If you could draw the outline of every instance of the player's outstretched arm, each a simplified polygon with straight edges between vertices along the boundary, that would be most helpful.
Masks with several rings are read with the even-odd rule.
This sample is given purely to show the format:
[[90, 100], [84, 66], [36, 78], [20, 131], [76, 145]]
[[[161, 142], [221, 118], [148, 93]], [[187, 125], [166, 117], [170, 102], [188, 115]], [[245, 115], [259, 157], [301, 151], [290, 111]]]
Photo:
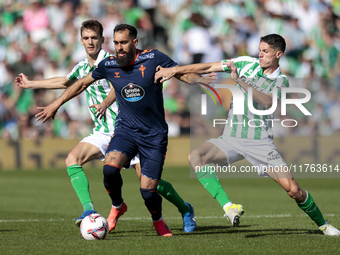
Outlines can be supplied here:
[[[253, 98], [256, 102], [260, 104], [266, 108], [270, 108], [272, 104], [272, 100], [273, 94], [271, 93], [265, 94], [255, 89], [252, 89], [253, 94]], [[247, 83], [240, 78], [238, 74], [237, 69], [233, 61], [227, 61], [227, 67], [230, 69], [231, 73], [231, 78], [236, 82], [244, 89], [248, 92], [248, 88], [251, 88]]]
[[48, 79], [40, 80], [29, 80], [28, 78], [25, 74], [21, 73], [15, 78], [15, 82], [17, 86], [27, 89], [65, 89], [74, 83], [73, 82], [69, 80], [65, 77], [57, 77]]
[[107, 108], [111, 105], [116, 101], [116, 97], [115, 92], [111, 84], [110, 82], [110, 84], [111, 90], [108, 95], [101, 104], [95, 104], [88, 107], [91, 108], [96, 108], [96, 112], [95, 110], [94, 114], [97, 114], [97, 118], [103, 119], [102, 118], [104, 117], [104, 121], [106, 121], [106, 112]]
[[[217, 79], [216, 75], [218, 74], [214, 73], [211, 73], [203, 77], [195, 73], [191, 73], [187, 74], [175, 74], [174, 77], [182, 81], [191, 85], [200, 85], [201, 87], [207, 89], [202, 85], [204, 84], [208, 84], [215, 83]], [[165, 69], [159, 66], [157, 69], [160, 70]]]
[[216, 73], [211, 73], [203, 77], [195, 73], [192, 73], [188, 74], [179, 74], [175, 75], [176, 78], [182, 81], [191, 85], [198, 85], [205, 89], [204, 84], [208, 84], [215, 83], [217, 79]]
[[49, 105], [45, 107], [38, 107], [37, 109], [42, 111], [35, 115], [37, 117], [36, 121], [42, 120], [42, 123], [46, 122], [50, 118], [54, 119], [54, 117], [57, 111], [60, 107], [62, 105], [74, 97], [78, 95], [88, 87], [94, 80], [92, 77], [92, 72], [85, 77], [79, 80], [71, 86], [66, 90], [64, 92], [59, 98]]
[[171, 78], [176, 75], [194, 73], [202, 74], [206, 74], [216, 72], [221, 72], [223, 71], [222, 66], [220, 61], [212, 63], [203, 63], [184, 66], [177, 66], [170, 68], [163, 68], [159, 65], [156, 69], [155, 80], [155, 84], [159, 79], [161, 83]]

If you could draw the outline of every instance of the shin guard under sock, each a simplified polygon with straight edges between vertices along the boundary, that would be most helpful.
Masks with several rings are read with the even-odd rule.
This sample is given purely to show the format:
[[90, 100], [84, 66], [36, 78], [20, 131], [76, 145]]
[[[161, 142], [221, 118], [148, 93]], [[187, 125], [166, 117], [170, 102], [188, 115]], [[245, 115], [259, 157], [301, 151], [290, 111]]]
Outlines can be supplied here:
[[122, 189], [123, 181], [120, 172], [120, 168], [114, 165], [105, 164], [103, 167], [104, 181], [104, 185], [112, 201], [112, 205], [114, 206], [118, 206], [122, 204], [123, 203], [122, 194], [121, 187]]
[[143, 198], [145, 202], [145, 204], [147, 208], [151, 214], [153, 221], [157, 221], [161, 218], [162, 214], [162, 197], [158, 194], [157, 193], [157, 189], [144, 189], [140, 188], [140, 191]]

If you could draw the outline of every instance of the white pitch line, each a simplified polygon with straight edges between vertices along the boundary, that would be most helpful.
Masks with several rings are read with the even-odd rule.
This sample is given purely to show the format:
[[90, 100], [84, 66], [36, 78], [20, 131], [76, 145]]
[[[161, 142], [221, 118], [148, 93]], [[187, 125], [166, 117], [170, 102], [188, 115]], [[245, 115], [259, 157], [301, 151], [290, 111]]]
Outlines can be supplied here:
[[[285, 214], [281, 214], [279, 215], [245, 215], [241, 217], [244, 218], [279, 218], [298, 217], [306, 217], [309, 215], [303, 214], [297, 215]], [[0, 220], [0, 223], [21, 222], [51, 222], [68, 221], [75, 220], [73, 219], [49, 219], [45, 220], [33, 219], [18, 219], [16, 220]], [[120, 221], [123, 220], [150, 220], [150, 217], [124, 217], [119, 219]], [[195, 216], [196, 219], [217, 219], [224, 218], [223, 216]], [[325, 217], [339, 217], [340, 215], [336, 214], [324, 214]], [[166, 219], [172, 219], [176, 220], [178, 219], [182, 219], [182, 217], [166, 217]]]
[[[283, 214], [281, 215], [243, 215], [242, 218], [275, 218], [294, 217], [302, 217], [309, 216], [305, 214], [297, 215]], [[216, 219], [225, 218], [224, 216], [195, 216], [196, 219]], [[126, 217], [118, 219], [121, 220], [148, 220], [151, 218], [145, 217], [135, 218], [129, 217]], [[340, 215], [332, 214], [324, 214], [325, 217], [335, 217], [340, 216]], [[166, 217], [166, 219], [182, 219], [182, 217]]]
[[18, 219], [16, 220], [0, 220], [0, 224], [2, 222], [48, 222], [52, 221], [50, 222], [65, 221], [69, 221], [66, 219], [48, 219], [44, 220], [34, 219]]

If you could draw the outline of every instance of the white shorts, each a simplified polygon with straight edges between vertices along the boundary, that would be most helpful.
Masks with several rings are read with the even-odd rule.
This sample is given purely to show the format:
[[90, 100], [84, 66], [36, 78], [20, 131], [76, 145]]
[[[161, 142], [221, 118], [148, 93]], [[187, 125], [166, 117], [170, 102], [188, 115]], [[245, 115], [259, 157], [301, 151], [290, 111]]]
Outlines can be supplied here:
[[272, 139], [267, 138], [260, 140], [253, 140], [241, 138], [237, 138], [224, 136], [222, 136], [216, 139], [207, 140], [212, 143], [225, 153], [227, 158], [228, 164], [230, 165], [240, 160], [245, 159], [255, 166], [257, 171], [258, 175], [263, 176], [268, 176], [263, 169], [273, 167], [278, 167], [287, 166], [286, 162], [283, 159], [279, 153]]
[[[79, 143], [84, 142], [89, 143], [95, 146], [100, 150], [103, 155], [102, 157], [96, 159], [100, 160], [104, 160], [108, 143], [110, 142], [112, 135], [112, 134], [107, 133], [103, 133], [95, 131], [92, 134], [82, 139]], [[140, 163], [139, 154], [137, 154], [130, 162], [130, 166], [129, 168], [133, 167], [135, 165]]]

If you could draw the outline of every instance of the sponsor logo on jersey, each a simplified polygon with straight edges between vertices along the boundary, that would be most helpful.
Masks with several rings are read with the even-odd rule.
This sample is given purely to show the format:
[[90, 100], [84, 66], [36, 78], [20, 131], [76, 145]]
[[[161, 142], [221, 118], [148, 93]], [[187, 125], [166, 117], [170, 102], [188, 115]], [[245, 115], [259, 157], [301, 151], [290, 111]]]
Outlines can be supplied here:
[[275, 160], [280, 159], [280, 155], [278, 153], [274, 154], [274, 151], [270, 151], [272, 152], [269, 152], [267, 157], [267, 161], [271, 161]]
[[102, 86], [103, 84], [103, 80], [98, 80], [94, 81], [91, 85], [92, 86]]
[[257, 83], [259, 81], [260, 77], [256, 76], [252, 78], [249, 79], [254, 83]]
[[124, 99], [130, 102], [135, 102], [140, 100], [144, 97], [145, 93], [144, 89], [138, 85], [131, 83], [130, 82], [127, 86], [123, 87], [122, 91], [121, 89], [121, 94]]
[[259, 87], [256, 83], [249, 79], [245, 76], [241, 76], [240, 78], [246, 83], [250, 86], [258, 91], [263, 93], [266, 94], [266, 92], [263, 88]]
[[150, 54], [140, 55], [138, 58], [138, 60], [149, 59], [155, 58], [154, 57], [154, 53], [148, 53]]
[[105, 66], [108, 66], [117, 65], [117, 64], [116, 60], [109, 60], [111, 61], [106, 61], [105, 64]]
[[115, 72], [115, 74], [114, 78], [120, 78], [119, 72]]

